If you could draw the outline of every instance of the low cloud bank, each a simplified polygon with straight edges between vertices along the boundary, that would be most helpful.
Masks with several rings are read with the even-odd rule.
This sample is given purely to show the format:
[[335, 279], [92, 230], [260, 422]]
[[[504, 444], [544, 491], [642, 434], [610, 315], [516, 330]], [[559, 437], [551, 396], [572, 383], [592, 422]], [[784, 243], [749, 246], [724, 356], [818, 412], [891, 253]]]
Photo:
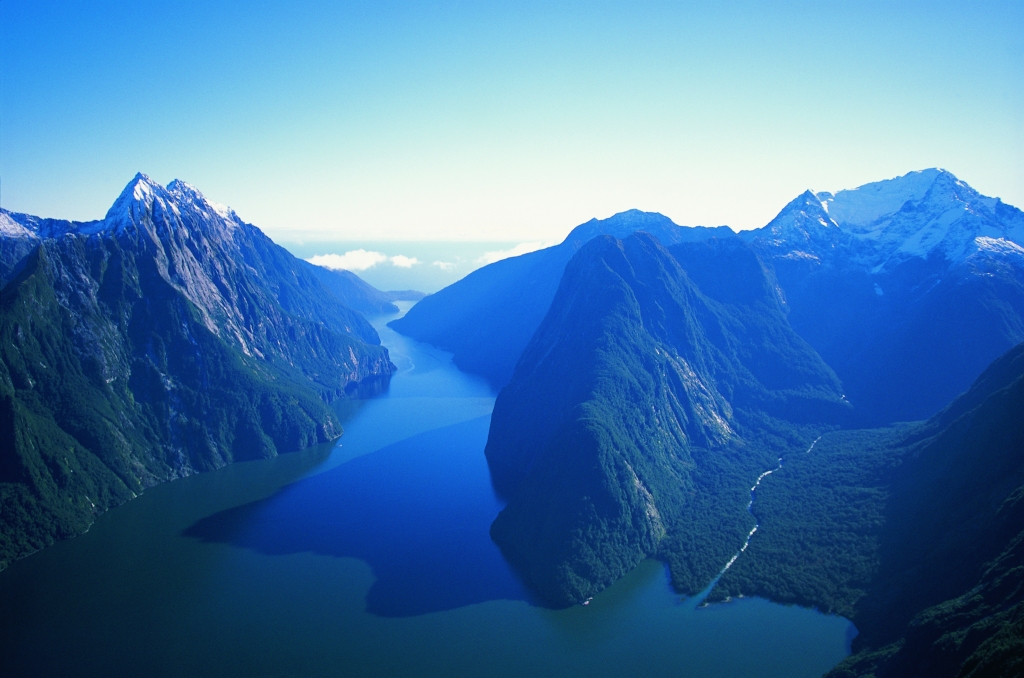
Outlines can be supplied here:
[[383, 253], [358, 249], [349, 251], [342, 254], [327, 254], [310, 257], [306, 261], [312, 264], [335, 270], [346, 270], [355, 272], [364, 271], [386, 262], [400, 268], [411, 268], [421, 262], [415, 257], [410, 257], [403, 255], [388, 256]]

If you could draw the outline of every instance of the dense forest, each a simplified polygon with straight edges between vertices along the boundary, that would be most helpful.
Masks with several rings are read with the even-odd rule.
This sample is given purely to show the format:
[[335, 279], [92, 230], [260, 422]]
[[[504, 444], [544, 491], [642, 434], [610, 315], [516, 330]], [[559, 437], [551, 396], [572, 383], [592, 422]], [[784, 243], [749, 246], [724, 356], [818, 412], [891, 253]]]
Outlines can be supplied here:
[[330, 404], [383, 386], [394, 368], [372, 325], [342, 300], [368, 310], [390, 308], [388, 296], [351, 277], [318, 270], [275, 245], [256, 228], [214, 210], [196, 190], [180, 181], [165, 189], [140, 175], [127, 187], [104, 221], [82, 224], [0, 213], [19, 237], [4, 237], [0, 328], [0, 567], [41, 547], [85, 531], [98, 514], [133, 497], [154, 484], [245, 459], [264, 458], [337, 438], [343, 430]]

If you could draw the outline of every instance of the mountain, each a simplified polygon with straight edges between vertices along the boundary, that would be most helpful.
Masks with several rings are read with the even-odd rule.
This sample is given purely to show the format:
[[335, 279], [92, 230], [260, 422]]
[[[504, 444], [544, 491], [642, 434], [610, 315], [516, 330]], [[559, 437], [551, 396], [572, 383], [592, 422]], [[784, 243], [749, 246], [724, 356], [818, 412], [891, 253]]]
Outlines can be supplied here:
[[481, 268], [446, 288], [423, 299], [404, 316], [390, 324], [399, 332], [454, 353], [453, 361], [463, 370], [485, 376], [497, 389], [508, 382], [517, 361], [548, 309], [567, 263], [583, 244], [600, 235], [622, 238], [640, 230], [650, 232], [667, 245], [686, 241], [735, 235], [728, 227], [680, 227], [663, 215], [631, 210], [604, 220], [593, 219], [575, 228], [559, 245], [497, 262]]
[[[862, 426], [922, 419], [932, 415], [970, 384], [992, 359], [1024, 339], [1024, 212], [979, 193], [947, 171], [930, 169], [832, 194], [807, 191], [793, 199], [766, 227], [738, 234], [758, 252], [781, 289], [791, 325], [837, 373]], [[400, 332], [452, 352], [459, 368], [485, 376], [497, 389], [508, 382], [518, 360], [551, 303], [565, 264], [584, 243], [601, 234], [622, 238], [640, 229], [654, 234], [666, 247], [683, 241], [735, 237], [729, 228], [680, 228], [664, 216], [634, 210], [577, 226], [561, 245], [489, 265], [424, 300], [392, 325]]]
[[423, 293], [410, 290], [400, 291], [381, 291], [366, 282], [354, 273], [346, 270], [331, 269], [303, 262], [308, 265], [310, 271], [328, 291], [332, 293], [340, 303], [354, 310], [369, 316], [398, 313], [399, 309], [391, 302], [398, 301], [417, 301], [425, 296]]
[[341, 304], [308, 263], [297, 260], [227, 208], [211, 203], [186, 182], [174, 181], [165, 188], [140, 174], [126, 187], [102, 221], [66, 222], [0, 211], [0, 283], [0, 441], [0, 565], [88, 527], [97, 514], [132, 497], [154, 484], [242, 459], [262, 458], [336, 438], [342, 430], [328, 403], [352, 393], [381, 388], [394, 368], [374, 329], [360, 314]]
[[864, 425], [928, 418], [964, 389], [994, 359], [1024, 338], [1024, 211], [982, 195], [945, 170], [930, 169], [832, 194], [806, 192], [786, 206], [765, 228], [741, 233], [772, 267], [785, 294], [792, 325], [836, 371]]
[[807, 438], [806, 424], [838, 423], [849, 413], [837, 377], [812, 349], [789, 327], [774, 279], [751, 248], [733, 236], [679, 244], [667, 250], [650, 233], [637, 233], [621, 241], [605, 235], [586, 242], [569, 262], [548, 311], [495, 403], [486, 451], [495, 487], [509, 502], [492, 526], [492, 537], [526, 581], [551, 605], [579, 603], [616, 580], [647, 556], [658, 555], [669, 561], [678, 588], [695, 592], [707, 584], [752, 527], [745, 508], [752, 480], [778, 456], [779, 449]]
[[885, 429], [827, 432], [809, 454], [793, 454], [759, 489], [753, 509], [762, 525], [756, 539], [721, 579], [711, 599], [745, 594], [815, 606], [851, 617], [860, 632], [854, 643], [854, 654], [833, 671], [830, 676], [917, 676], [1018, 675], [1024, 667], [1024, 436], [1024, 347], [1022, 343], [995, 361], [968, 390], [927, 422]]

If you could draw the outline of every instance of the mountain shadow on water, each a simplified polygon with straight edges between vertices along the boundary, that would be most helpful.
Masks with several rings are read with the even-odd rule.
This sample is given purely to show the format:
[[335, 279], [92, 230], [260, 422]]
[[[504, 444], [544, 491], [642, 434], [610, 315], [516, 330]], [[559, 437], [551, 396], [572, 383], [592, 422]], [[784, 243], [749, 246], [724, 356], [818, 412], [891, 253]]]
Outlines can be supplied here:
[[490, 484], [486, 462], [480, 451], [486, 440], [490, 416], [423, 433], [295, 483], [266, 499], [229, 509], [205, 518], [186, 529], [183, 535], [212, 543], [225, 543], [271, 556], [308, 552], [326, 556], [358, 558], [370, 564], [376, 579], [366, 595], [367, 612], [384, 617], [404, 617], [442, 611], [492, 600], [530, 600], [529, 595], [505, 562], [487, 531], [501, 507]]

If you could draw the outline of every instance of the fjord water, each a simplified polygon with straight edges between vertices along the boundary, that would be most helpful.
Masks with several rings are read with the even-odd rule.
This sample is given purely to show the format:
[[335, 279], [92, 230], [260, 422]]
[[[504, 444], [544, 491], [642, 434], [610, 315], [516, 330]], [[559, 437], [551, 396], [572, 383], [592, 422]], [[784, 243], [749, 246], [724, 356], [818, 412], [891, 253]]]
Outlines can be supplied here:
[[88, 534], [56, 544], [0, 572], [0, 675], [299, 676], [487, 675], [708, 676], [819, 676], [847, 655], [852, 626], [846, 619], [751, 598], [699, 608], [699, 598], [681, 599], [671, 591], [663, 565], [649, 560], [586, 606], [554, 611], [535, 604], [488, 537], [488, 527], [501, 507], [492, 490], [483, 451], [494, 397], [486, 384], [455, 369], [448, 355], [393, 333], [383, 317], [375, 324], [399, 369], [385, 394], [352, 405], [339, 443], [263, 461], [240, 463], [152, 488], [137, 499], [100, 517]]

